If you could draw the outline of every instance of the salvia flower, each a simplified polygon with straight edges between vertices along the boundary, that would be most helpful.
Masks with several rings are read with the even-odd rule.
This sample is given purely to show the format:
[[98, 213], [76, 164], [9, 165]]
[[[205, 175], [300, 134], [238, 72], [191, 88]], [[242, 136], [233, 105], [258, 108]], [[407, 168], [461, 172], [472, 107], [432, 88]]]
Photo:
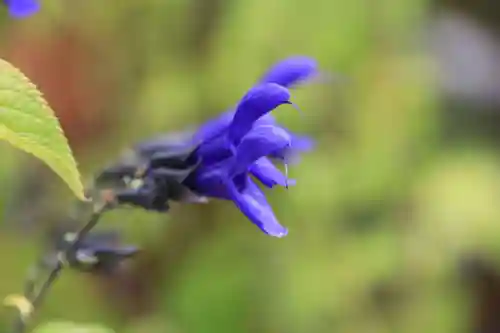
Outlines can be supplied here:
[[201, 127], [194, 135], [194, 140], [201, 142], [194, 154], [201, 161], [195, 172], [184, 181], [194, 192], [204, 196], [230, 200], [255, 224], [267, 234], [281, 238], [287, 234], [287, 229], [280, 225], [275, 216], [262, 191], [250, 176], [252, 175], [264, 185], [271, 188], [276, 185], [288, 187], [291, 181], [272, 162], [270, 158], [283, 162], [286, 168], [288, 160], [299, 152], [311, 149], [313, 145], [312, 139], [296, 135], [276, 123], [270, 112], [283, 104], [291, 104], [289, 88], [316, 75], [317, 68], [315, 60], [305, 57], [292, 57], [277, 64], [266, 73], [257, 85], [250, 89], [235, 108]]
[[[118, 203], [138, 206], [149, 210], [164, 211], [169, 210], [168, 201], [206, 202], [205, 197], [231, 200], [255, 224], [267, 234], [278, 237], [284, 237], [288, 230], [279, 224], [263, 192], [250, 176], [252, 176], [264, 185], [271, 188], [277, 185], [287, 187], [295, 182], [288, 179], [286, 172], [288, 163], [300, 153], [309, 150], [313, 147], [313, 141], [309, 138], [297, 135], [277, 123], [270, 112], [280, 106], [286, 104], [294, 106], [290, 100], [290, 88], [313, 77], [318, 72], [315, 60], [305, 57], [291, 57], [273, 66], [254, 87], [249, 90], [235, 107], [201, 126], [193, 133], [185, 133], [180, 137], [164, 136], [138, 144], [128, 156], [113, 166], [106, 169], [97, 180], [98, 185], [109, 179], [120, 182], [124, 187], [116, 189]], [[285, 167], [284, 175], [274, 162], [282, 163]]]
[[39, 11], [40, 7], [38, 0], [3, 0], [8, 9], [9, 14], [13, 17], [18, 18], [24, 18], [30, 16]]

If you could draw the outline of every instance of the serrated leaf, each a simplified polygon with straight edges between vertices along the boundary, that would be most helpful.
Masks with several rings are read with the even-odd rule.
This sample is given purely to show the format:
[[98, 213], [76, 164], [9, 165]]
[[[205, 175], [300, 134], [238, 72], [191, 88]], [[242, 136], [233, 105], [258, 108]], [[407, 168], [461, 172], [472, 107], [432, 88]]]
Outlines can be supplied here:
[[113, 330], [97, 324], [78, 324], [70, 322], [64, 322], [50, 322], [42, 325], [36, 328], [32, 333], [115, 333]]
[[19, 70], [4, 60], [0, 59], [0, 138], [10, 143], [15, 147], [33, 155], [47, 164], [54, 172], [60, 176], [79, 199], [85, 200], [83, 185], [75, 160], [66, 138], [54, 113], [34, 84]]

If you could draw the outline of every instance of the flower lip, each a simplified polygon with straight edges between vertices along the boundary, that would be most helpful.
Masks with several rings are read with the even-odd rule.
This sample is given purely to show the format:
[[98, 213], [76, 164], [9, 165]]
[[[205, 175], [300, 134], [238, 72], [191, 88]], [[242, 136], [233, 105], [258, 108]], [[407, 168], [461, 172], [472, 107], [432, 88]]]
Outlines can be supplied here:
[[259, 159], [290, 146], [291, 142], [291, 138], [286, 131], [276, 126], [270, 125], [256, 126], [246, 135], [242, 139], [236, 150], [235, 160], [233, 168], [231, 172], [234, 175], [243, 172], [247, 172], [251, 165]]
[[[291, 135], [281, 127], [270, 124], [253, 126], [239, 141], [234, 147], [231, 156], [213, 164], [204, 164], [203, 160], [192, 185], [194, 189], [205, 195], [232, 200], [239, 209], [256, 225], [267, 234], [277, 237], [284, 237], [287, 233], [287, 229], [280, 225], [275, 216], [263, 193], [249, 176], [253, 167], [255, 172], [272, 170], [272, 174], [266, 178], [267, 173], [260, 175], [271, 187], [278, 183], [288, 187], [287, 177], [281, 174], [266, 157], [271, 154], [290, 146], [292, 141]], [[255, 165], [260, 166], [257, 162], [262, 159], [266, 159], [275, 169], [271, 169], [269, 165], [264, 164], [265, 168], [255, 169]]]
[[253, 164], [250, 169], [251, 174], [257, 179], [264, 185], [269, 188], [272, 188], [276, 185], [286, 187], [292, 186], [296, 184], [296, 180], [290, 179], [285, 175], [266, 157], [262, 157]]
[[288, 232], [286, 228], [280, 225], [275, 216], [261, 189], [246, 175], [242, 175], [242, 179], [238, 181], [239, 185], [234, 182], [228, 182], [227, 186], [230, 197], [238, 208], [256, 225], [265, 233], [272, 236], [280, 238], [286, 236]]

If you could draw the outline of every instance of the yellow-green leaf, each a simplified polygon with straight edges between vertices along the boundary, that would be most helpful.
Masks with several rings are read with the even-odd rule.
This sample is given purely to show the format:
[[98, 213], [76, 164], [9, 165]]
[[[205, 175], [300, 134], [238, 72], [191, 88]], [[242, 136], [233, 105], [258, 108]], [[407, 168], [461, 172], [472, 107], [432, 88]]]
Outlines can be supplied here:
[[33, 83], [19, 70], [4, 60], [0, 59], [0, 139], [5, 140], [17, 148], [30, 153], [47, 164], [51, 169], [63, 179], [79, 199], [85, 200], [83, 186], [75, 160], [66, 138], [54, 113]]

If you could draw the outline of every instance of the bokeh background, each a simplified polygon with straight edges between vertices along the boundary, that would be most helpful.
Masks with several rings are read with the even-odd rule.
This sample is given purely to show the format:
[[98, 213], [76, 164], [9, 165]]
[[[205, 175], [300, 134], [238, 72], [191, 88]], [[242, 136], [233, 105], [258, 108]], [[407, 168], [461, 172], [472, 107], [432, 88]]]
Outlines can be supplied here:
[[[120, 333], [258, 332], [263, 333], [339, 332], [500, 333], [500, 62], [500, 4], [494, 0], [121, 0], [42, 0], [42, 12], [24, 21], [9, 19], [4, 8], [0, 20], [0, 55], [19, 67], [39, 86], [58, 115], [86, 179], [104, 165], [114, 160], [127, 146], [160, 133], [180, 131], [205, 121], [233, 105], [272, 63], [291, 55], [307, 55], [317, 59], [323, 71], [332, 75], [330, 82], [314, 82], [293, 91], [293, 101], [301, 107], [303, 115], [285, 105], [274, 114], [291, 129], [317, 138], [317, 148], [291, 169], [291, 176], [299, 181], [295, 188], [270, 190], [269, 197], [281, 222], [290, 229], [284, 240], [265, 236], [228, 202], [175, 206], [167, 216], [130, 209], [116, 210], [105, 217], [98, 228], [120, 230], [127, 241], [140, 245], [145, 251], [120, 272], [107, 277], [65, 271], [37, 316], [34, 325], [51, 320], [100, 323]], [[24, 276], [40, 251], [41, 240], [49, 228], [66, 220], [73, 198], [59, 178], [35, 159], [1, 143], [0, 148], [0, 221], [0, 296], [22, 291]], [[0, 311], [0, 330], [7, 331], [15, 314], [10, 308]]]

